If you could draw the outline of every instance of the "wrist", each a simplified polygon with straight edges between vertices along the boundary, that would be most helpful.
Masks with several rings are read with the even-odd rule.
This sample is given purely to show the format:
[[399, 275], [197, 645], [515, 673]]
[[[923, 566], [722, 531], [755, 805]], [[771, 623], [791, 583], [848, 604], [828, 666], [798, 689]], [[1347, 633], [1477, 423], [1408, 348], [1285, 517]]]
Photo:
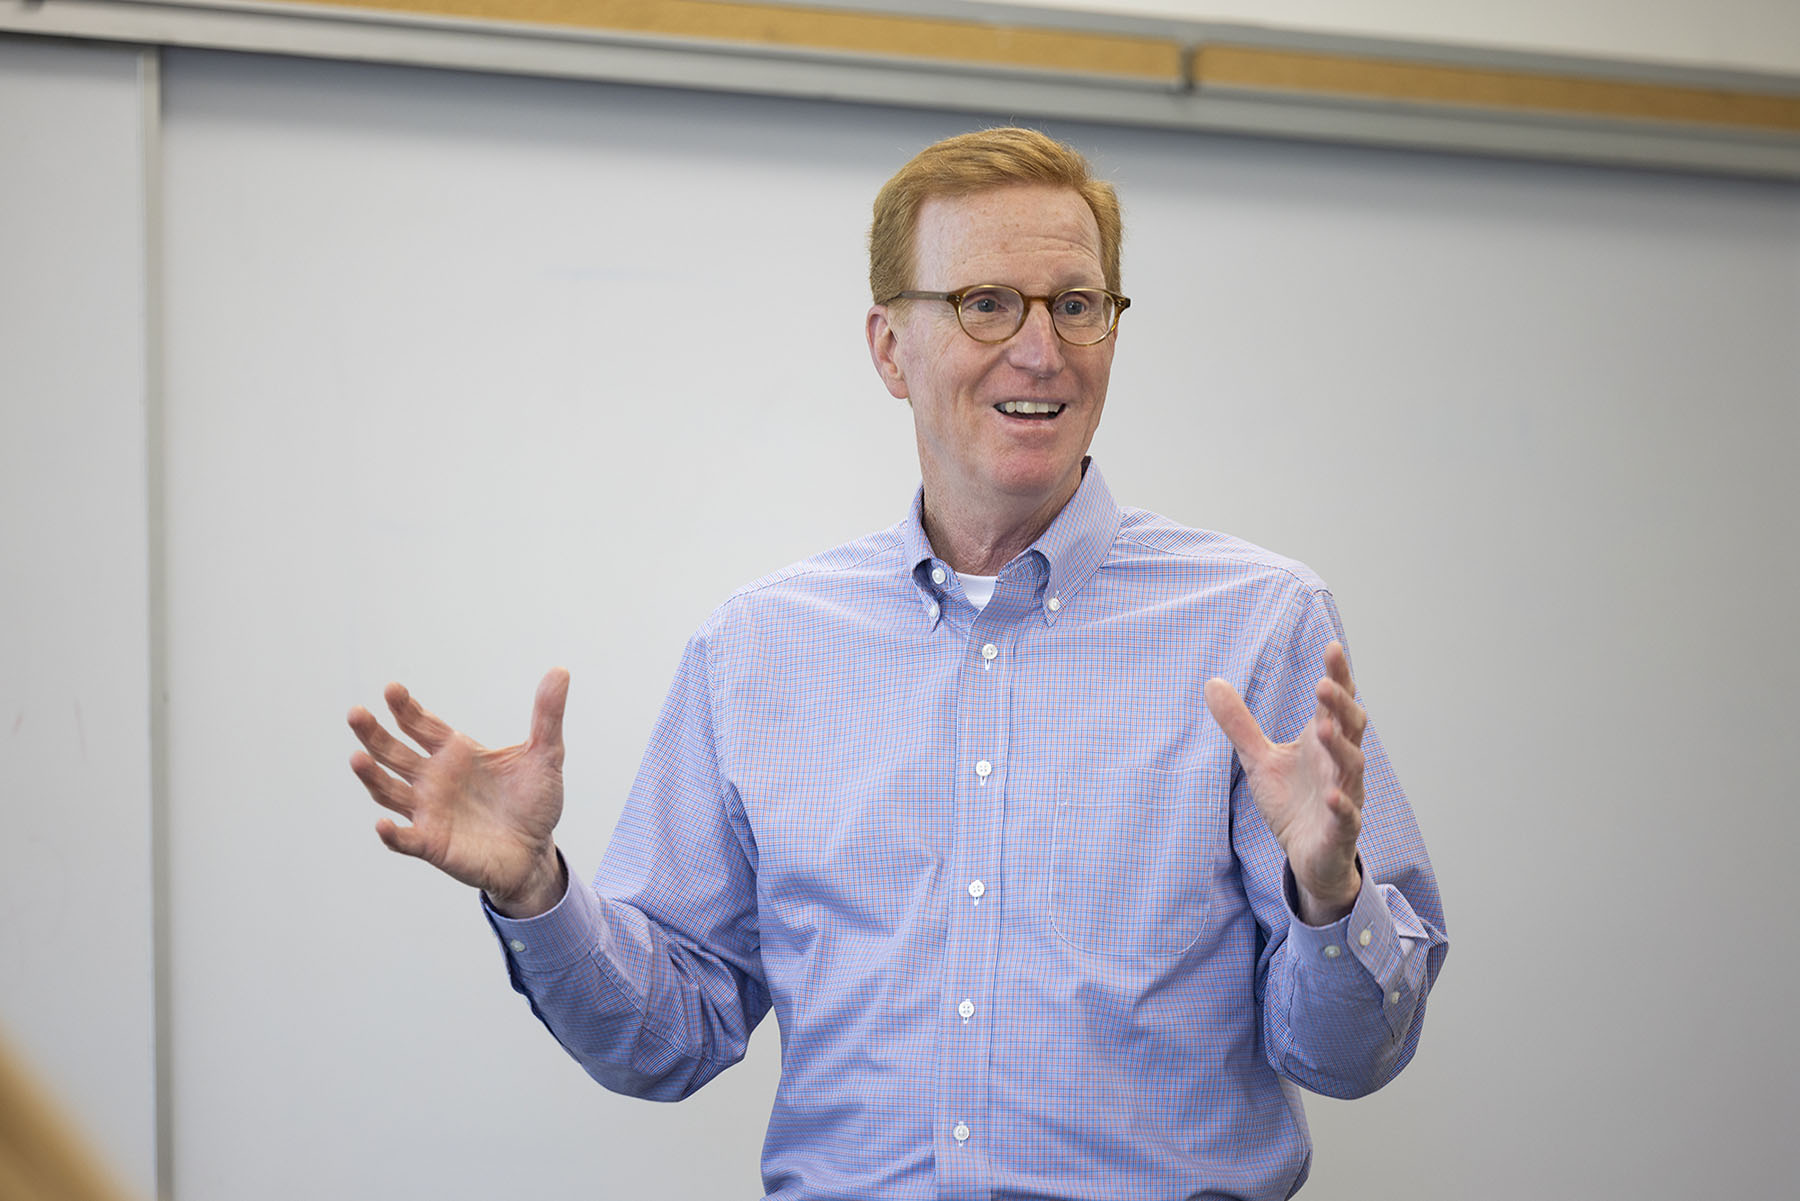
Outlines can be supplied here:
[[1294, 911], [1306, 925], [1316, 927], [1330, 925], [1342, 919], [1351, 912], [1360, 893], [1363, 879], [1359, 855], [1351, 865], [1347, 879], [1331, 888], [1311, 888], [1290, 870], [1294, 880]]
[[537, 917], [555, 907], [565, 894], [568, 884], [566, 864], [552, 844], [546, 853], [536, 860], [532, 869], [518, 887], [499, 890], [485, 890], [489, 906], [503, 916], [515, 920]]

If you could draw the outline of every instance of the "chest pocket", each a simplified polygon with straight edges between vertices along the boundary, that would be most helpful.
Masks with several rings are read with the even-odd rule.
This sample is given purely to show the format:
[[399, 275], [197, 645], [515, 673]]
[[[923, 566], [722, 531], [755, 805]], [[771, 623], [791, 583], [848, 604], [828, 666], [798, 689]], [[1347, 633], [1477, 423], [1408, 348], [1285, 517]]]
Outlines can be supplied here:
[[1056, 803], [1049, 908], [1051, 925], [1061, 940], [1084, 953], [1125, 958], [1174, 957], [1199, 941], [1229, 864], [1228, 827], [1231, 771], [1218, 769], [1177, 772], [1137, 769], [1128, 771], [1085, 773], [1068, 778]]

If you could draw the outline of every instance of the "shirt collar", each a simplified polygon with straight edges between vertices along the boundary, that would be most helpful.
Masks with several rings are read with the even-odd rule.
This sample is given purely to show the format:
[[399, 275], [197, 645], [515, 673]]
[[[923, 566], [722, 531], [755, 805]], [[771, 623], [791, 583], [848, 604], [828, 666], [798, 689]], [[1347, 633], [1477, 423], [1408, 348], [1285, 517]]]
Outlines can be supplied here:
[[[1046, 623], [1052, 625], [1103, 562], [1121, 526], [1121, 513], [1097, 465], [1088, 457], [1078, 489], [1036, 541], [1019, 557], [1036, 556], [1049, 568], [1040, 603], [1040, 611]], [[899, 526], [904, 566], [920, 590], [922, 603], [933, 621], [939, 616], [944, 595], [942, 582], [934, 579], [934, 569], [949, 570], [934, 554], [923, 527], [923, 486], [915, 494], [908, 516]]]

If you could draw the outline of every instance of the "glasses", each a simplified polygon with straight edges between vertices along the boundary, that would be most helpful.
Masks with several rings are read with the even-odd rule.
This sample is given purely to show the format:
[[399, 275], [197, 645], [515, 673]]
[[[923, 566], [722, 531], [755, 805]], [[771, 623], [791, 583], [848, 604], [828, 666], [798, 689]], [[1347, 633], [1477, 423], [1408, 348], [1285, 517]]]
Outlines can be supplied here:
[[1083, 287], [1067, 289], [1052, 296], [1026, 296], [1008, 285], [982, 284], [955, 292], [903, 291], [881, 302], [887, 304], [899, 299], [948, 301], [955, 309], [961, 327], [971, 338], [984, 343], [1001, 343], [1011, 338], [1022, 328], [1031, 302], [1044, 301], [1056, 333], [1064, 342], [1078, 346], [1096, 345], [1113, 332], [1123, 311], [1131, 304], [1129, 299], [1105, 289]]

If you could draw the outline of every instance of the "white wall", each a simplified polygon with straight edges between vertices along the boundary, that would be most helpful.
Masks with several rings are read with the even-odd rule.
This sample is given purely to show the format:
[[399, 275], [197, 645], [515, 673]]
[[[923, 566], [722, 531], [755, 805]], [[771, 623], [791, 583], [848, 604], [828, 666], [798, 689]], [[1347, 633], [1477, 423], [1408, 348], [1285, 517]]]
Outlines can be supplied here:
[[143, 112], [136, 52], [117, 48], [0, 41], [0, 620], [0, 1032], [66, 1107], [82, 1116], [117, 1175], [146, 1192], [152, 1185], [154, 1152], [144, 297]]
[[[166, 523], [174, 1174], [182, 1200], [495, 1195], [748, 1196], [774, 1077], [774, 1030], [760, 1031], [749, 1060], [679, 1107], [608, 1096], [571, 1065], [506, 986], [498, 951], [465, 891], [378, 846], [341, 715], [394, 678], [490, 742], [521, 735], [536, 675], [556, 661], [574, 669], [565, 843], [579, 871], [597, 862], [684, 636], [726, 590], [776, 565], [898, 517], [915, 477], [905, 410], [881, 391], [860, 344], [864, 214], [880, 179], [917, 146], [970, 122], [945, 114], [192, 53], [166, 56]], [[1392, 1087], [1357, 1104], [1313, 1103], [1316, 1197], [1783, 1195], [1794, 1182], [1782, 1137], [1800, 1115], [1800, 1041], [1790, 1021], [1788, 859], [1800, 833], [1784, 758], [1784, 700], [1800, 655], [1781, 633], [1800, 598], [1789, 459], [1800, 437], [1800, 188], [1062, 125], [1123, 188], [1130, 311], [1097, 453], [1122, 497], [1307, 558], [1337, 587], [1360, 676], [1440, 869], [1454, 943], [1417, 1062]], [[40, 503], [87, 449], [68, 438], [19, 467], [3, 518], [10, 553], [46, 523], [83, 538], [78, 516]], [[30, 573], [19, 611], [74, 652], [99, 653], [91, 622]], [[67, 235], [57, 261], [107, 264], [130, 250], [88, 238], [91, 210], [65, 204], [34, 220]], [[104, 987], [124, 955], [88, 930], [63, 992]], [[772, 281], [802, 305], [717, 301], [719, 281]], [[10, 899], [2, 916], [38, 963], [62, 950]], [[45, 773], [6, 762], [9, 824]], [[62, 407], [97, 402], [109, 385], [70, 377], [48, 387]], [[85, 1026], [49, 1020], [43, 1045], [77, 1059]], [[139, 994], [110, 995], [109, 1021], [146, 1024]], [[10, 314], [33, 296], [8, 272], [0, 283]], [[109, 805], [130, 789], [89, 782], [79, 795]]]
[[1789, 73], [1800, 71], [1800, 7], [1791, 0], [1510, 0], [1503, 4], [1487, 0], [992, 0], [1038, 7], [1257, 25], [1286, 29], [1574, 55]]

